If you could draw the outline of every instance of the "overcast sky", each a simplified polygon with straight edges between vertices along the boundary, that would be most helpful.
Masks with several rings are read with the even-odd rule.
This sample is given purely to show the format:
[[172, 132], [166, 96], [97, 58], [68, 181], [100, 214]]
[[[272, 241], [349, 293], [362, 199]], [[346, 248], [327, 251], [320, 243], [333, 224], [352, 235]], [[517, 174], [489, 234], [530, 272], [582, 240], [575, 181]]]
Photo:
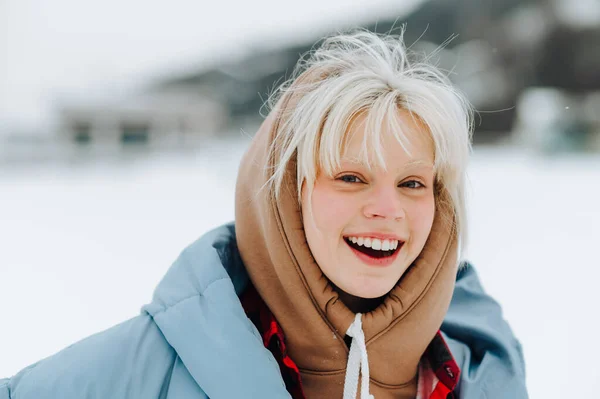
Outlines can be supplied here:
[[403, 11], [420, 4], [421, 0], [357, 0], [350, 2], [343, 0], [309, 0], [286, 2], [279, 0], [255, 0], [251, 2], [237, 0], [205, 1], [179, 0], [165, 1], [118, 0], [88, 1], [76, 0], [0, 0], [0, 128], [17, 124], [24, 127], [35, 128], [49, 126], [53, 100], [69, 94], [80, 96], [88, 91], [92, 96], [104, 91], [109, 92], [132, 86], [173, 70], [181, 70], [210, 61], [216, 57], [241, 51], [264, 39], [274, 43], [280, 43], [367, 21], [402, 16]]

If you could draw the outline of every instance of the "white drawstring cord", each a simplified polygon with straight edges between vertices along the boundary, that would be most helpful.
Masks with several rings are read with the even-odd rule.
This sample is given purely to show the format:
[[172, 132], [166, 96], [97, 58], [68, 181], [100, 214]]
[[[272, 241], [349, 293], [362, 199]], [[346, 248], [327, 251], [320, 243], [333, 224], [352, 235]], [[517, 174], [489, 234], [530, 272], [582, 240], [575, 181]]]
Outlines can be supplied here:
[[351, 344], [348, 360], [345, 379], [343, 399], [356, 399], [359, 377], [359, 372], [362, 376], [361, 385], [361, 392], [360, 399], [374, 399], [374, 396], [369, 393], [369, 382], [370, 380], [368, 358], [364, 334], [362, 327], [362, 313], [357, 313], [354, 321], [345, 334], [353, 338]]

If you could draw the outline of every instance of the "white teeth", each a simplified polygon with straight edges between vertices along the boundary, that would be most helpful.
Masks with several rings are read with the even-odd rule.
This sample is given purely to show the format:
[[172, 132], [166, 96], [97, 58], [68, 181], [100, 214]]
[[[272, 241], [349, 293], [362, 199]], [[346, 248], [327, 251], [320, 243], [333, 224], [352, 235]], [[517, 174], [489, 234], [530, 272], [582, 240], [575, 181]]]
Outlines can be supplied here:
[[381, 240], [377, 239], [373, 239], [371, 245], [372, 249], [379, 250], [383, 249], [382, 248], [382, 244]]
[[376, 238], [362, 237], [347, 237], [347, 240], [355, 244], [376, 250], [388, 251], [397, 249], [399, 244], [399, 240], [391, 240], [387, 239], [385, 240], [381, 240]]

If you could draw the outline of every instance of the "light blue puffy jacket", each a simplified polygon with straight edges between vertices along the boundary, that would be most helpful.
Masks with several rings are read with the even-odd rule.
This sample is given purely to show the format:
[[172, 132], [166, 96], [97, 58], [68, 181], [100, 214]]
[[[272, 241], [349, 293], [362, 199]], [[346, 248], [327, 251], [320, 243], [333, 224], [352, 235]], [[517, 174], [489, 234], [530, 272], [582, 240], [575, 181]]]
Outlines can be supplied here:
[[[185, 249], [169, 270], [156, 289], [151, 303], [143, 307], [140, 315], [70, 346], [50, 357], [33, 364], [11, 378], [0, 380], [0, 399], [44, 399], [49, 398], [72, 399], [122, 399], [289, 398], [276, 361], [263, 345], [261, 336], [245, 314], [238, 297], [247, 285], [248, 277], [237, 250], [233, 222], [211, 231]], [[453, 354], [462, 371], [459, 390], [461, 398], [527, 398], [523, 358], [520, 345], [503, 319], [500, 306], [483, 291], [474, 269], [468, 264], [459, 272], [452, 302], [442, 330]]]

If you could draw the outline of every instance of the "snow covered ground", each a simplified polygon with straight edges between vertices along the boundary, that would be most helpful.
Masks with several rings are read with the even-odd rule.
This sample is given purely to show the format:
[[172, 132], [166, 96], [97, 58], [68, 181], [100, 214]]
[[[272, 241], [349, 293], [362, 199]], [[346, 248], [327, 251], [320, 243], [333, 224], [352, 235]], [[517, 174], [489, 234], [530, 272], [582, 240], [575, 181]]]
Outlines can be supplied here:
[[[103, 164], [87, 162], [77, 165], [53, 165], [0, 171], [0, 346], [0, 377], [13, 375], [20, 369], [80, 339], [136, 315], [143, 304], [150, 302], [153, 288], [182, 249], [208, 229], [233, 218], [233, 198], [236, 167], [245, 145], [242, 141], [221, 140], [193, 154], [156, 155]], [[600, 380], [600, 349], [595, 340], [600, 329], [600, 261], [598, 255], [600, 216], [600, 157], [541, 158], [508, 149], [477, 148], [472, 162], [470, 213], [471, 238], [468, 257], [475, 264], [486, 289], [502, 304], [507, 318], [524, 347], [531, 398], [590, 398], [597, 394], [593, 383]]]

